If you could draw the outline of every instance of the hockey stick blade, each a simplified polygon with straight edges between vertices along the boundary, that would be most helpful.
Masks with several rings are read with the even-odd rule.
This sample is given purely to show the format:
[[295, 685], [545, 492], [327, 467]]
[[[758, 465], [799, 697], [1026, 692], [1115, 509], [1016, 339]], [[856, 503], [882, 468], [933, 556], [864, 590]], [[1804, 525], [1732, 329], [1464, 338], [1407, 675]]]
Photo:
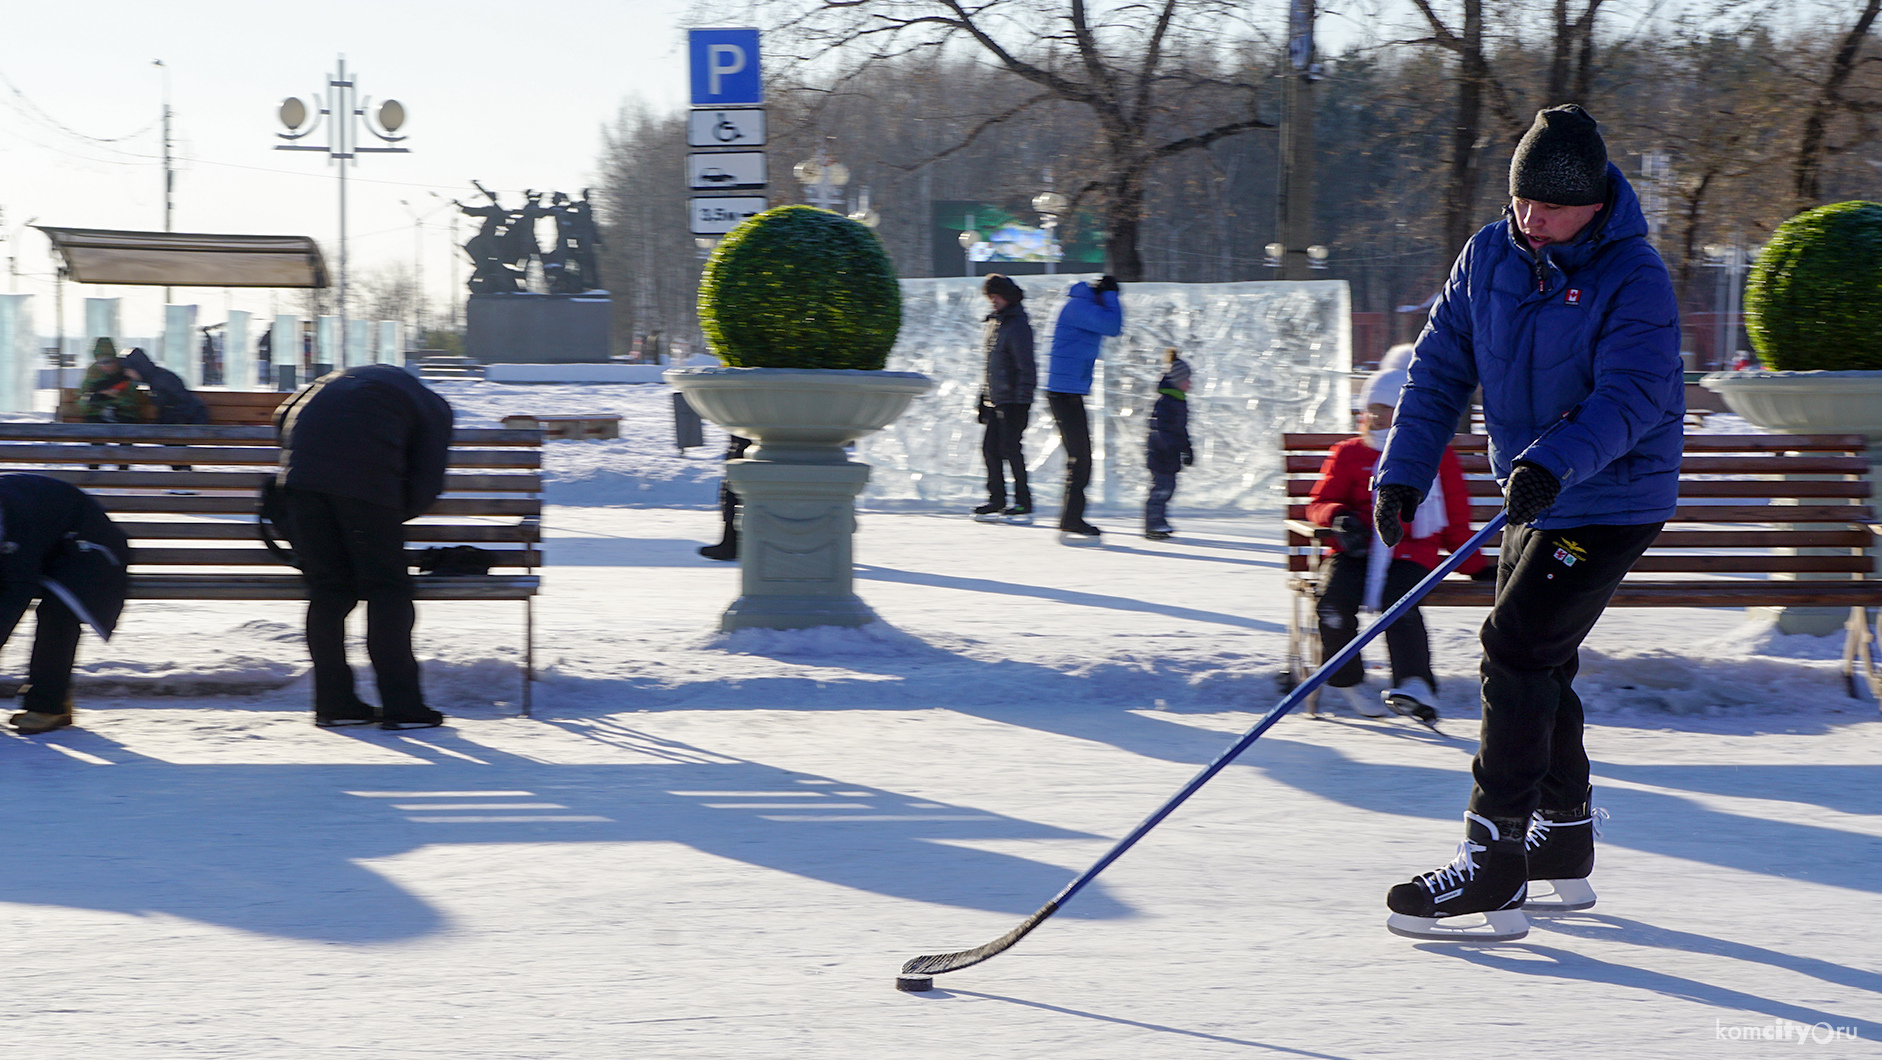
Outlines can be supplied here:
[[1058, 901], [1049, 902], [1005, 935], [976, 948], [952, 953], [920, 956], [908, 960], [902, 967], [902, 975], [931, 975], [960, 970], [983, 962], [1011, 947], [1059, 909]]
[[1007, 950], [1029, 934], [1244, 751], [1283, 717], [1320, 688], [1328, 678], [1412, 608], [1435, 586], [1487, 543], [1507, 522], [1507, 512], [1499, 511], [1484, 527], [1388, 609], [1384, 614], [1325, 662], [1214, 760], [1041, 908], [1006, 934], [981, 946], [964, 951], [915, 957], [904, 964], [901, 975], [919, 977], [959, 970], [978, 964]]

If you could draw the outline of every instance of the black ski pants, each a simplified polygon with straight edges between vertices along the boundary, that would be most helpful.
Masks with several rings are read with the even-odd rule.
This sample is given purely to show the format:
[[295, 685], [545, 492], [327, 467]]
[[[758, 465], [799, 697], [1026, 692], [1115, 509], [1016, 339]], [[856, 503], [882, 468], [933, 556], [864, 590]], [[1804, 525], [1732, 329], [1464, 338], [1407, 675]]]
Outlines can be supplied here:
[[425, 710], [418, 667], [410, 640], [415, 622], [414, 587], [405, 556], [402, 512], [391, 507], [314, 491], [284, 488], [280, 493], [287, 513], [287, 533], [309, 590], [306, 636], [313, 667], [315, 711], [339, 711], [357, 700], [354, 675], [345, 655], [345, 619], [361, 600], [366, 603], [367, 646], [384, 715], [388, 717], [412, 716]]
[[1006, 479], [1003, 468], [1011, 470], [1014, 504], [1030, 510], [1033, 505], [1021, 443], [1029, 418], [1030, 407], [1024, 403], [995, 404], [987, 414], [982, 449], [986, 470], [989, 503], [1004, 505], [1007, 496]]
[[1583, 704], [1571, 685], [1578, 668], [1578, 648], [1603, 612], [1624, 575], [1657, 536], [1663, 523], [1632, 525], [1591, 525], [1565, 529], [1540, 530], [1528, 525], [1506, 528], [1499, 554], [1496, 600], [1481, 632], [1482, 721], [1479, 751], [1474, 761], [1470, 809], [1484, 817], [1526, 820], [1538, 807], [1559, 811], [1580, 806], [1588, 794], [1590, 766], [1583, 744]]
[[1090, 482], [1093, 465], [1092, 440], [1084, 396], [1079, 394], [1047, 392], [1048, 403], [1060, 433], [1066, 459], [1066, 481], [1059, 526], [1063, 529], [1074, 529], [1084, 525], [1085, 494]]
[[81, 631], [79, 618], [58, 596], [38, 585], [14, 587], [0, 597], [0, 646], [4, 645], [20, 622], [35, 593], [41, 593], [37, 608], [34, 638], [28, 666], [27, 682], [19, 694], [21, 711], [55, 714], [64, 713]]
[[[1331, 657], [1357, 636], [1358, 613], [1364, 598], [1368, 562], [1366, 557], [1337, 553], [1328, 558], [1330, 569], [1317, 606], [1323, 660]], [[1437, 685], [1432, 671], [1428, 635], [1420, 608], [1413, 607], [1382, 634], [1386, 643], [1394, 686], [1416, 676]], [[1388, 609], [1430, 572], [1411, 560], [1394, 559], [1387, 568], [1380, 606]], [[1349, 687], [1360, 683], [1364, 676], [1362, 660], [1357, 655], [1327, 680], [1330, 687]]]

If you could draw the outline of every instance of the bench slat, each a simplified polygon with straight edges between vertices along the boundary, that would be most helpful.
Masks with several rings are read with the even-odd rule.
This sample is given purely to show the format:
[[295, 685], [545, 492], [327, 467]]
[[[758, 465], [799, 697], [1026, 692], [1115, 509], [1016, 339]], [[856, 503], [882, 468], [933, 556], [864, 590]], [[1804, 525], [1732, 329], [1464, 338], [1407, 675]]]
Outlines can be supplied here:
[[[61, 445], [0, 443], [0, 464], [18, 465], [57, 464], [230, 466], [255, 465], [279, 465], [279, 450], [272, 445], [239, 447], [196, 445]], [[449, 467], [467, 467], [533, 469], [541, 467], [540, 450], [468, 449], [453, 447], [449, 453]]]
[[[205, 496], [93, 494], [94, 498], [110, 513], [253, 514], [256, 500], [249, 496]], [[433, 516], [472, 515], [513, 515], [536, 516], [541, 513], [541, 500], [534, 498], [480, 497], [466, 498], [446, 497], [438, 500], [426, 514]]]
[[[258, 532], [254, 518], [242, 519], [205, 519], [186, 521], [154, 521], [112, 520], [132, 540], [257, 540]], [[405, 524], [405, 540], [409, 543], [474, 543], [497, 542], [533, 543], [541, 541], [540, 523], [532, 520], [516, 523], [460, 524], [442, 524], [411, 522]]]
[[[1686, 452], [1801, 452], [1819, 451], [1862, 453], [1867, 449], [1867, 438], [1858, 434], [1795, 435], [1731, 434], [1689, 434], [1684, 436], [1683, 446]], [[1279, 447], [1282, 451], [1330, 449], [1332, 445], [1355, 436], [1349, 433], [1284, 433]], [[1461, 452], [1487, 452], [1488, 437], [1479, 433], [1453, 436], [1451, 447]]]
[[[1868, 498], [1869, 484], [1861, 479], [1831, 481], [1778, 479], [1758, 480], [1741, 478], [1735, 479], [1701, 480], [1681, 479], [1679, 483], [1679, 498], [1740, 498], [1747, 497], [1770, 498]], [[1467, 492], [1473, 497], [1500, 497], [1501, 490], [1493, 479], [1466, 479]], [[1292, 479], [1285, 483], [1289, 498], [1308, 498], [1316, 480]]]
[[[192, 547], [132, 547], [130, 563], [140, 567], [159, 566], [266, 566], [279, 568], [285, 566], [267, 549], [258, 543], [252, 548]], [[542, 567], [540, 551], [535, 549], [488, 549], [487, 554], [494, 567]], [[423, 549], [407, 549], [408, 565], [415, 565], [422, 554]]]
[[[91, 490], [151, 488], [193, 490], [238, 490], [253, 494], [262, 482], [275, 476], [273, 472], [251, 471], [146, 471], [86, 470], [54, 468], [32, 472]], [[497, 492], [538, 493], [542, 491], [542, 476], [535, 473], [447, 473], [445, 480], [445, 492]]]
[[[266, 575], [254, 574], [210, 575], [131, 574], [128, 599], [199, 600], [304, 600], [307, 596], [305, 585], [298, 574]], [[474, 577], [419, 575], [414, 577], [418, 600], [450, 600], [525, 599], [538, 593], [541, 577], [536, 575], [489, 575]]]
[[[275, 445], [276, 437], [272, 426], [72, 423], [0, 422], [0, 441], [79, 442], [93, 441], [134, 442], [144, 444], [214, 442], [220, 445]], [[538, 447], [542, 444], [542, 431], [533, 429], [499, 428], [458, 428], [453, 430], [452, 445], [500, 447], [513, 446]]]

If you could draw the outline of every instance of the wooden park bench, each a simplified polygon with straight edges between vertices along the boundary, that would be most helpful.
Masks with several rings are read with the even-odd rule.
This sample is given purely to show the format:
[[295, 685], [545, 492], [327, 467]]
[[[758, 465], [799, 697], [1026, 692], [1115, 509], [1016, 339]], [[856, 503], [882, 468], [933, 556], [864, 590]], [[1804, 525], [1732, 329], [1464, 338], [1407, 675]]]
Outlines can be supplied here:
[[[1873, 549], [1878, 543], [1865, 438], [1856, 435], [1687, 434], [1681, 468], [1677, 512], [1621, 584], [1610, 607], [1848, 607], [1844, 670], [1853, 695], [1882, 699], [1882, 673], [1873, 654], [1882, 626], [1870, 631], [1866, 608], [1882, 604], [1882, 580], [1876, 576]], [[1290, 607], [1288, 681], [1290, 687], [1315, 670], [1321, 658], [1316, 615], [1327, 531], [1306, 521], [1307, 502], [1329, 449], [1350, 434], [1283, 434], [1280, 445], [1286, 474]], [[1484, 525], [1502, 505], [1501, 491], [1490, 472], [1487, 437], [1473, 433], [1452, 439], [1470, 492], [1472, 526]], [[1420, 606], [1489, 606], [1495, 585], [1454, 575], [1433, 588]]]
[[[229, 391], [201, 389], [192, 392], [207, 406], [211, 425], [240, 425], [263, 426], [271, 425], [274, 412], [279, 405], [293, 395], [287, 392], [263, 391]], [[74, 388], [60, 389], [55, 422], [83, 422], [77, 410], [78, 390]], [[146, 422], [154, 422], [155, 405], [145, 404]]]
[[[57, 423], [0, 422], [0, 471], [31, 471], [78, 485], [97, 499], [131, 540], [130, 600], [305, 600], [306, 592], [299, 573], [276, 558], [260, 541], [256, 513], [259, 486], [278, 466], [279, 453], [272, 426]], [[528, 715], [533, 677], [533, 598], [539, 590], [542, 432], [518, 429], [457, 429], [453, 436], [444, 493], [428, 514], [405, 525], [414, 565], [425, 547], [470, 545], [489, 550], [492, 570], [482, 575], [415, 575], [418, 600], [515, 600], [524, 603], [521, 710]]]

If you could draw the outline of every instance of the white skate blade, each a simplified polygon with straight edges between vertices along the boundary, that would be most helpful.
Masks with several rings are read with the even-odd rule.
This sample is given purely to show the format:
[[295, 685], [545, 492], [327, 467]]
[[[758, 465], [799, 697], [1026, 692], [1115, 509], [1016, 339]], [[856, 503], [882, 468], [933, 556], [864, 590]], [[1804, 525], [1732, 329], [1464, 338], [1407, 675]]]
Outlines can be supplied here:
[[1389, 916], [1386, 925], [1391, 932], [1406, 937], [1431, 941], [1479, 943], [1521, 939], [1528, 934], [1528, 922], [1519, 908], [1482, 913], [1474, 913], [1442, 918], [1426, 918], [1394, 913]]
[[1000, 523], [1006, 521], [1000, 513], [979, 514], [972, 515], [973, 521], [984, 523]]
[[1062, 531], [1059, 534], [1059, 542], [1065, 545], [1086, 547], [1102, 545], [1102, 538], [1094, 535], [1085, 535]]
[[1595, 893], [1586, 879], [1564, 879], [1560, 880], [1530, 880], [1528, 895], [1523, 909], [1543, 913], [1576, 911], [1591, 908], [1597, 903]]

